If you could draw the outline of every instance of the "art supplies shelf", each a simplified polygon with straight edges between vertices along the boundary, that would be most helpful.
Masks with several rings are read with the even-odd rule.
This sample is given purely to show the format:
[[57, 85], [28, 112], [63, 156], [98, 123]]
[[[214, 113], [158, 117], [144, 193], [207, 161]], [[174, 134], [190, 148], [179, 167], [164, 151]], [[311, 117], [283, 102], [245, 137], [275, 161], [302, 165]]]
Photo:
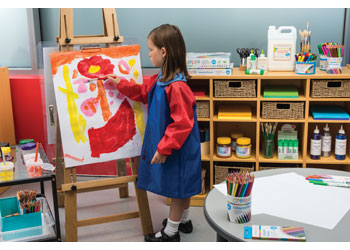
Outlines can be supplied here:
[[[322, 168], [333, 168], [335, 166], [343, 170], [350, 171], [350, 120], [314, 120], [311, 115], [310, 110], [310, 106], [316, 104], [321, 104], [340, 105], [350, 114], [350, 98], [342, 97], [328, 97], [324, 98], [311, 96], [313, 81], [322, 80], [350, 80], [350, 68], [345, 67], [342, 74], [332, 75], [318, 69], [317, 67], [315, 75], [300, 75], [293, 72], [267, 72], [263, 75], [247, 75], [238, 68], [234, 68], [231, 76], [194, 76], [187, 82], [192, 89], [202, 89], [201, 93], [202, 97], [195, 97], [199, 101], [205, 101], [209, 102], [209, 118], [202, 118], [198, 119], [200, 124], [205, 124], [209, 127], [210, 141], [210, 149], [209, 155], [202, 156], [202, 164], [209, 164], [209, 171], [207, 175], [210, 180], [209, 189], [213, 188], [215, 177], [214, 166], [219, 163], [229, 164], [233, 166], [243, 167], [247, 164], [254, 164], [256, 171], [260, 170], [260, 165], [273, 164], [277, 167], [290, 167], [292, 164], [298, 167], [309, 168], [319, 167]], [[284, 124], [295, 124], [297, 129], [299, 143], [298, 146], [299, 151], [297, 160], [284, 160], [278, 159], [277, 153], [277, 134], [274, 139], [274, 143], [275, 151], [272, 158], [264, 158], [262, 151], [262, 138], [261, 124], [267, 122], [271, 123], [278, 122], [278, 129]], [[335, 133], [343, 124], [348, 140], [346, 160], [336, 160], [334, 154], [327, 158], [322, 158], [319, 160], [312, 160], [309, 155], [310, 147], [310, 137], [315, 125], [329, 123]], [[252, 150], [250, 158], [237, 158], [234, 151], [232, 156], [228, 158], [221, 158], [216, 155], [217, 137], [225, 136], [229, 138], [232, 132], [242, 132], [245, 137], [251, 138], [251, 146]], [[242, 96], [238, 97], [223, 97], [215, 96], [215, 81], [225, 81], [233, 82], [242, 82], [251, 80], [255, 80], [255, 97], [246, 97]], [[262, 110], [264, 102], [281, 102], [289, 104], [292, 106], [297, 103], [302, 103], [303, 109], [300, 118], [290, 120], [282, 117], [273, 119], [269, 118], [262, 118]], [[220, 105], [248, 105], [251, 110], [251, 119], [231, 118], [219, 119], [218, 114]], [[264, 90], [267, 86], [271, 87], [290, 86], [294, 88], [287, 93], [295, 93], [297, 89], [298, 96], [278, 96], [279, 92], [273, 93], [278, 95], [271, 98], [264, 97]], [[205, 195], [194, 196], [196, 205], [204, 203]], [[202, 202], [199, 202], [202, 197]]]
[[[41, 174], [38, 173], [34, 176], [30, 176], [27, 171], [24, 161], [23, 155], [24, 155], [20, 146], [16, 145], [17, 146], [11, 146], [11, 156], [13, 152], [14, 160], [14, 171], [12, 177], [5, 181], [0, 181], [0, 187], [11, 186], [15, 186], [30, 183], [40, 183], [40, 193], [38, 192], [36, 196], [41, 200], [42, 208], [42, 226], [29, 227], [25, 229], [13, 230], [5, 232], [0, 231], [0, 242], [9, 240], [14, 241], [61, 241], [60, 224], [57, 200], [56, 179], [56, 175], [51, 171], [43, 170]], [[48, 181], [51, 182], [53, 206], [53, 215], [49, 206], [45, 195], [44, 183]], [[39, 150], [39, 154], [44, 163], [48, 163], [49, 162], [43, 148], [40, 143]], [[38, 232], [34, 234], [34, 230]]]

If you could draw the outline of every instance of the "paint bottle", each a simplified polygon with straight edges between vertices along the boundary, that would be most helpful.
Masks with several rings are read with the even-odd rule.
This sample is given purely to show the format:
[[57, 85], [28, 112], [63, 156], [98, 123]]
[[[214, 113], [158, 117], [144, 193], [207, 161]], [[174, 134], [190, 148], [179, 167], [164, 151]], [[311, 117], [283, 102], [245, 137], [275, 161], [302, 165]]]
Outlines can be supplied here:
[[322, 146], [321, 153], [322, 157], [330, 157], [331, 153], [331, 136], [330, 127], [329, 129], [328, 124], [325, 124], [327, 125], [323, 128], [322, 139]]
[[251, 69], [251, 61], [253, 54], [254, 56], [254, 52], [252, 49], [251, 52], [248, 58], [247, 59], [247, 69]]
[[261, 70], [267, 71], [267, 56], [266, 58], [263, 50], [262, 51], [259, 57], [258, 58], [258, 69]]
[[311, 159], [318, 160], [320, 159], [321, 153], [321, 135], [319, 130], [316, 124], [316, 127], [314, 131], [311, 136], [310, 153], [310, 155]]
[[341, 125], [341, 127], [338, 132], [336, 136], [335, 147], [335, 158], [338, 160], [345, 160], [346, 152], [346, 137], [345, 132], [343, 128], [343, 125]]

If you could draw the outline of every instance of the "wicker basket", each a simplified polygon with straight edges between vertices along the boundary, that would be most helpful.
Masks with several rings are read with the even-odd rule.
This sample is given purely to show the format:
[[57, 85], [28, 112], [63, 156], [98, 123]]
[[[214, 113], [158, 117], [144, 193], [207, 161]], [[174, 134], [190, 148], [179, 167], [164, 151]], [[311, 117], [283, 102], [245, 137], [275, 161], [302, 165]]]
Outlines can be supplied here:
[[311, 82], [312, 84], [311, 97], [350, 97], [350, 80], [312, 80]]
[[199, 101], [198, 100], [197, 105], [196, 111], [197, 117], [202, 118], [209, 118], [209, 102], [205, 102]]
[[304, 119], [304, 102], [262, 102], [262, 118], [265, 119]]
[[215, 82], [214, 80], [215, 88], [215, 97], [243, 97], [241, 98], [248, 97], [256, 97], [256, 84], [255, 80], [216, 80]]
[[221, 182], [225, 180], [225, 177], [226, 173], [236, 171], [243, 170], [254, 171], [254, 167], [248, 167], [224, 166], [215, 166], [215, 184], [221, 183]]

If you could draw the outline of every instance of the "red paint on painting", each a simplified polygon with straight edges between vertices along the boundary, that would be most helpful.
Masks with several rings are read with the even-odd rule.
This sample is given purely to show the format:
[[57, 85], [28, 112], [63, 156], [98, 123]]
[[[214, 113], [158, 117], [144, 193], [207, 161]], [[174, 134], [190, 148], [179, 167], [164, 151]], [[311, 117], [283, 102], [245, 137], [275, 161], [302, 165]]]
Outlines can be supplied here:
[[[106, 75], [111, 74], [113, 73], [114, 67], [114, 66], [109, 59], [104, 59], [100, 56], [94, 56], [90, 58], [87, 58], [79, 62], [77, 66], [79, 73], [89, 78], [96, 78], [100, 79], [105, 78]], [[96, 67], [100, 69], [96, 72], [90, 72], [89, 70], [91, 66]]]
[[100, 157], [101, 154], [106, 153], [110, 153], [115, 152], [122, 147], [136, 135], [136, 128], [134, 114], [133, 110], [128, 101], [125, 98], [118, 110], [114, 116], [108, 121], [104, 127], [98, 128], [90, 128], [88, 131], [89, 140], [91, 152], [91, 157]]

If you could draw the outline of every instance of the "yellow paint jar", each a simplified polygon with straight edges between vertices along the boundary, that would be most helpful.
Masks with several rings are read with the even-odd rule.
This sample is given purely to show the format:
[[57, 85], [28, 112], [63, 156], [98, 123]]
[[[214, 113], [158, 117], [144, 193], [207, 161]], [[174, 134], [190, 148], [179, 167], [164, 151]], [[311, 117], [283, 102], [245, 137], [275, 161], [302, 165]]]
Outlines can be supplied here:
[[14, 176], [13, 172], [14, 168], [14, 166], [13, 162], [3, 162], [1, 163], [0, 164], [0, 182], [13, 180]]
[[218, 137], [217, 140], [217, 156], [223, 158], [227, 158], [231, 157], [232, 153], [231, 142], [231, 138], [229, 137]]
[[237, 139], [236, 150], [236, 157], [241, 158], [250, 158], [251, 156], [251, 139], [246, 137], [241, 137]]

